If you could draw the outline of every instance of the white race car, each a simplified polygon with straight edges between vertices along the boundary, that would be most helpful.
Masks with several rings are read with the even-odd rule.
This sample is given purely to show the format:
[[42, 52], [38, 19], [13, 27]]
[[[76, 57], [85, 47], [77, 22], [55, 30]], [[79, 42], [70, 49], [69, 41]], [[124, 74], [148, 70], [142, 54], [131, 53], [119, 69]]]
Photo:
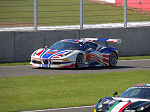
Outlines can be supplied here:
[[84, 39], [77, 40], [79, 39], [68, 39], [62, 40], [58, 42], [49, 47], [41, 48], [33, 52], [31, 56], [31, 60], [30, 64], [32, 64], [32, 67], [35, 68], [43, 67], [48, 68], [75, 68], [80, 69], [84, 67], [106, 66], [116, 66], [118, 57], [118, 52], [116, 48], [110, 47], [106, 46], [100, 45], [99, 46], [98, 41], [103, 41], [107, 43], [108, 42], [121, 43], [121, 40], [119, 39], [107, 39], [89, 38], [84, 38]]

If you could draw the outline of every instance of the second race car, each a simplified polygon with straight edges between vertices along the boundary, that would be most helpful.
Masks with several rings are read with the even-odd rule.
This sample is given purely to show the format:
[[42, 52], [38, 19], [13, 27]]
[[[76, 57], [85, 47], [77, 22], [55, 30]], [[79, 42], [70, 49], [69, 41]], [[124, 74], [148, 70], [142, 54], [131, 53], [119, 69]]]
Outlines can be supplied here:
[[[118, 97], [105, 97], [99, 100], [99, 101], [96, 105], [94, 111], [95, 112], [150, 112], [150, 84], [141, 84], [139, 85], [138, 85], [131, 87], [124, 92]], [[114, 95], [117, 95], [117, 92], [114, 92]]]

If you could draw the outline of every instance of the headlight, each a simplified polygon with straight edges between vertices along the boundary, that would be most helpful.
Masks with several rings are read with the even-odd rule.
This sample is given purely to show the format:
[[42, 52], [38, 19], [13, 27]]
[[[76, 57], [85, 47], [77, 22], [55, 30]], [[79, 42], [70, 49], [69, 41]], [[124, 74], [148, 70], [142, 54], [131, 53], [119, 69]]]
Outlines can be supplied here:
[[143, 105], [142, 107], [140, 107], [136, 110], [139, 111], [143, 111], [144, 109]]
[[100, 108], [104, 105], [101, 104], [97, 107]]

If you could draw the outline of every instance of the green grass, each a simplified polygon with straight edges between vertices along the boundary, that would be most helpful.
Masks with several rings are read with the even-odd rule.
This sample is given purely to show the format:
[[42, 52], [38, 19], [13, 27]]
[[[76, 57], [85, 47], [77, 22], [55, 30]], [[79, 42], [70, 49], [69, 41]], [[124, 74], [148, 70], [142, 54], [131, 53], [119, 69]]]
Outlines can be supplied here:
[[16, 66], [25, 65], [29, 65], [30, 62], [16, 62], [14, 63], [0, 63], [0, 66]]
[[[80, 4], [80, 0], [38, 0], [38, 24], [41, 25], [48, 25], [52, 26], [59, 25], [73, 25], [80, 24]], [[19, 0], [15, 1], [11, 0], [0, 0], [0, 22], [8, 24], [9, 23], [17, 23], [32, 24], [33, 26], [34, 20], [34, 0]], [[92, 3], [86, 0], [84, 0], [84, 24], [93, 24], [110, 23], [114, 23], [123, 22], [123, 9], [107, 5], [101, 4]], [[140, 15], [130, 10], [128, 10], [128, 21], [148, 21], [150, 20], [150, 16]]]
[[66, 75], [36, 76], [10, 77], [6, 77], [0, 78], [0, 110], [1, 112], [16, 111], [30, 110], [39, 109], [55, 108], [64, 107], [80, 106], [87, 105], [91, 105], [96, 104], [99, 99], [103, 97], [109, 96], [113, 96], [112, 95], [114, 91], [118, 91], [120, 93], [127, 89], [129, 87], [137, 84], [144, 83], [150, 83], [150, 70], [146, 70], [144, 71], [120, 72], [108, 73], [86, 74], [75, 74], [71, 75], [71, 74]]
[[126, 57], [119, 57], [119, 60], [130, 60], [143, 59], [150, 59], [150, 56], [128, 56]]

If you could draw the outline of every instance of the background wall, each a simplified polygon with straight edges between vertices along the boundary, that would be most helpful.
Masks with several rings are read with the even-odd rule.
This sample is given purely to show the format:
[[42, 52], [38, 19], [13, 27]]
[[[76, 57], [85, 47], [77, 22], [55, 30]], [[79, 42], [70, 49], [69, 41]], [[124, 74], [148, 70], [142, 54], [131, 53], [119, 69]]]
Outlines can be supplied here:
[[105, 38], [116, 39], [114, 38], [122, 39], [122, 44], [117, 45], [115, 44], [110, 44], [112, 47], [112, 45], [116, 47], [119, 51], [119, 55], [121, 56], [125, 56], [144, 55], [150, 55], [150, 27], [145, 27], [147, 28], [128, 28], [124, 29], [124, 28], [104, 29], [86, 29], [82, 31], [77, 30], [55, 31], [48, 31], [28, 32], [0, 32], [0, 62], [12, 62], [25, 61], [29, 61], [30, 59], [31, 53], [35, 50], [39, 48], [44, 47], [47, 45], [49, 46], [58, 41], [64, 39], [75, 38], [79, 39], [80, 37], [85, 38], [89, 37], [92, 38], [98, 37], [101, 38]]

